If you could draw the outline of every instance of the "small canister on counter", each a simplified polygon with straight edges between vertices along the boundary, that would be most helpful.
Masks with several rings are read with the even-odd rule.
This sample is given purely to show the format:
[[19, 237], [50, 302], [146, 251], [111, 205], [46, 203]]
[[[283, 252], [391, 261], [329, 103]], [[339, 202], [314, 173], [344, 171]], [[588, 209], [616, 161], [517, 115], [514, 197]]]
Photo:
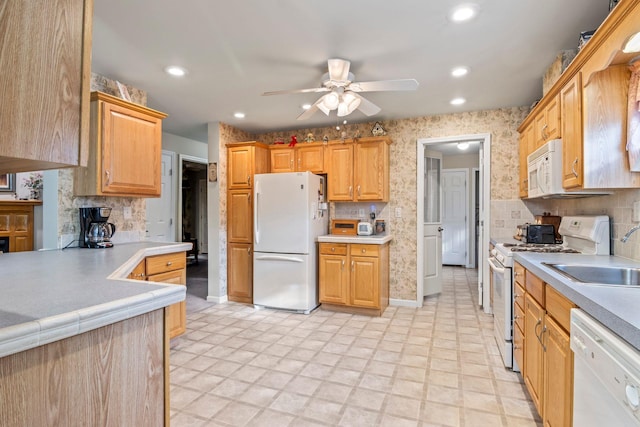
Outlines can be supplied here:
[[386, 228], [386, 224], [385, 220], [379, 220], [381, 219], [375, 221], [375, 233], [377, 234], [381, 234], [385, 232]]

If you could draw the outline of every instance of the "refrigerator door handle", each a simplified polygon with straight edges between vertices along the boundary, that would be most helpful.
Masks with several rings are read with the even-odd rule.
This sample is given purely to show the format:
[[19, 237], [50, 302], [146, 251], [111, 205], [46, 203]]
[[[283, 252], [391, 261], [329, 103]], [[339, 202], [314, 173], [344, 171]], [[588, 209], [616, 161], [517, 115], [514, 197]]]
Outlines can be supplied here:
[[282, 256], [272, 255], [263, 255], [265, 256], [261, 256], [255, 257], [256, 261], [287, 261], [292, 262], [301, 263], [305, 262], [303, 260], [299, 258]]
[[255, 205], [254, 210], [254, 239], [256, 244], [260, 243], [259, 222], [258, 220], [259, 216], [259, 202], [260, 198], [259, 187], [259, 182], [254, 185], [256, 185], [254, 201]]

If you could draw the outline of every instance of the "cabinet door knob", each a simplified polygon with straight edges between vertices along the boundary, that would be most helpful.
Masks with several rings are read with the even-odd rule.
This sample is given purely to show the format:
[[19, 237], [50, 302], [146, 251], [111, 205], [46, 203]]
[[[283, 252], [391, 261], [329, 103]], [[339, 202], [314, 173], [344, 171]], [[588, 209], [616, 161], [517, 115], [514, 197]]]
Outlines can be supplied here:
[[247, 249], [248, 254], [252, 253], [251, 252], [251, 248], [250, 247], [248, 248]]
[[351, 268], [353, 272], [354, 270], [355, 265], [354, 261], [351, 261]]
[[332, 247], [331, 250], [333, 252], [335, 252], [335, 247]]
[[366, 249], [363, 248], [361, 251], [363, 252], [361, 253], [366, 253]]
[[106, 180], [106, 184], [109, 185], [110, 183], [110, 172], [109, 170], [105, 170]]
[[353, 187], [351, 186], [349, 186], [349, 197], [353, 197]]
[[247, 184], [250, 185], [251, 183], [251, 176], [247, 176]]
[[173, 263], [170, 261], [169, 260], [166, 264], [167, 266], [171, 266]]
[[362, 196], [361, 195], [361, 186], [359, 185], [358, 184], [357, 189], [358, 197]]
[[298, 158], [298, 170], [300, 170], [301, 164], [301, 158]]
[[290, 161], [290, 168], [293, 169], [293, 162], [294, 162], [292, 158]]
[[345, 262], [344, 258], [342, 261], [342, 268], [344, 271]]

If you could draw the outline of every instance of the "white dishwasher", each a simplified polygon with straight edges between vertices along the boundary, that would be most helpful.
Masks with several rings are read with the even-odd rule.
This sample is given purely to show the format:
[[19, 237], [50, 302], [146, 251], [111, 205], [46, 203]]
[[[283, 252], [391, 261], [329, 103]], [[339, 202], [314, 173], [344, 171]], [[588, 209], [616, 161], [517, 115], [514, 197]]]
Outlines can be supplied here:
[[577, 427], [600, 427], [604, 426], [631, 427], [640, 426], [640, 352], [580, 309], [571, 309], [571, 348], [574, 353], [574, 396], [573, 425]]

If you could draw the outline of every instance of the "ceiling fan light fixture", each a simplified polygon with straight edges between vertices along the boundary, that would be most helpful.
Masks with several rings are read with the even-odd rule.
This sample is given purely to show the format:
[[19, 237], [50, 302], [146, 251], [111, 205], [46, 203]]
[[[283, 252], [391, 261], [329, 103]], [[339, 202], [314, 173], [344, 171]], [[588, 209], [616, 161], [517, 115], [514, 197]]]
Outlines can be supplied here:
[[329, 92], [331, 93], [325, 95], [321, 104], [322, 104], [330, 111], [334, 110], [339, 107], [338, 106], [340, 101], [339, 96], [338, 94], [334, 92]]
[[357, 109], [361, 102], [361, 98], [358, 97], [351, 93], [347, 92], [342, 96], [342, 100], [338, 106], [338, 110], [337, 115], [340, 117], [346, 116], [352, 113]]

